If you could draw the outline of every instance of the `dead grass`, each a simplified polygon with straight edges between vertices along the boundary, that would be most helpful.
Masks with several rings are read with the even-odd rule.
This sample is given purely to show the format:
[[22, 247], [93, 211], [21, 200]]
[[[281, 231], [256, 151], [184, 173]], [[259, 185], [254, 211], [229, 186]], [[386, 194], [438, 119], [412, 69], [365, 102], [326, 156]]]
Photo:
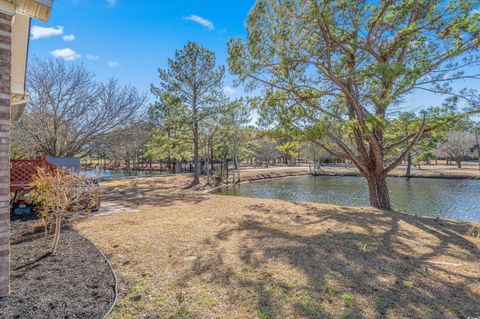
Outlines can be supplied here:
[[105, 252], [122, 278], [120, 303], [111, 318], [463, 318], [480, 316], [480, 239], [468, 234], [469, 224], [383, 212], [368, 208], [353, 208], [328, 205], [214, 195], [181, 189], [189, 182], [189, 176], [148, 178], [109, 182], [114, 188], [106, 194], [106, 199], [137, 207], [140, 211], [129, 214], [119, 214], [80, 221], [75, 226]]

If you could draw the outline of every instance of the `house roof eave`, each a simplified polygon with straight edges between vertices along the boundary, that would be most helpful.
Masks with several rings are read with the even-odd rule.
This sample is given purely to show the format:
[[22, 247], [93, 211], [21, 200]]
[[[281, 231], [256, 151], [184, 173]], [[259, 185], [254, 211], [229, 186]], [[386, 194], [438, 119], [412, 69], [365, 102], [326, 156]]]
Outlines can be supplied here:
[[28, 16], [32, 18], [47, 22], [49, 18], [53, 4], [53, 0], [0, 0], [0, 11], [10, 14], [20, 14]]

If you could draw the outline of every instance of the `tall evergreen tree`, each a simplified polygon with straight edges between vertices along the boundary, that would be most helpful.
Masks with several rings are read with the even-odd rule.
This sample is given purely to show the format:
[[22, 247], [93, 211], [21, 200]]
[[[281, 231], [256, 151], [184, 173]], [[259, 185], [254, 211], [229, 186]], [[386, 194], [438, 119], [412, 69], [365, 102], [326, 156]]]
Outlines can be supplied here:
[[178, 163], [183, 160], [190, 159], [192, 154], [192, 141], [191, 122], [188, 118], [188, 110], [186, 106], [177, 99], [166, 93], [159, 97], [159, 100], [150, 106], [148, 114], [149, 120], [153, 128], [150, 140], [147, 146], [147, 157], [159, 160], [166, 160], [171, 165], [170, 169], [173, 173], [177, 173], [178, 167]]
[[153, 94], [159, 98], [167, 93], [172, 97], [178, 100], [187, 110], [183, 121], [190, 124], [193, 137], [193, 153], [194, 175], [192, 185], [196, 185], [200, 183], [199, 139], [201, 122], [206, 118], [217, 112], [221, 99], [222, 95], [224, 72], [224, 66], [217, 67], [216, 60], [214, 52], [208, 50], [196, 43], [192, 42], [188, 42], [181, 50], [177, 50], [173, 59], [168, 59], [168, 69], [159, 69], [160, 85], [157, 87], [153, 85], [151, 90]]

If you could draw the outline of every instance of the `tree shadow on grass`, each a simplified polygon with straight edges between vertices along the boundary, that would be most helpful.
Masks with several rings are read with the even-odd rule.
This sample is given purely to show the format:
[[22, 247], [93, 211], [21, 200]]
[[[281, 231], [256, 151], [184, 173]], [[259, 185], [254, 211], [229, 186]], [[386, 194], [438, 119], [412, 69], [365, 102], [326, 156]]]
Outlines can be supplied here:
[[466, 318], [480, 315], [480, 253], [478, 245], [465, 236], [466, 224], [449, 221], [411, 216], [393, 212], [382, 212], [366, 209], [362, 212], [344, 207], [321, 208], [307, 203], [288, 203], [288, 208], [280, 208], [276, 205], [259, 204], [245, 207], [250, 213], [243, 216], [239, 223], [227, 219], [223, 229], [205, 241], [205, 251], [194, 264], [190, 273], [178, 281], [180, 285], [196, 280], [226, 289], [230, 303], [241, 307], [255, 299], [258, 317], [269, 318], [293, 317], [298, 318]]
[[103, 192], [102, 197], [102, 201], [112, 201], [124, 204], [126, 206], [131, 207], [135, 207], [139, 205], [152, 205], [162, 207], [171, 206], [178, 202], [194, 204], [198, 204], [207, 199], [207, 194], [195, 192], [182, 191], [180, 187], [166, 183], [162, 183], [162, 181], [158, 179], [150, 182], [146, 181], [138, 182], [134, 182], [130, 184], [111, 187]]

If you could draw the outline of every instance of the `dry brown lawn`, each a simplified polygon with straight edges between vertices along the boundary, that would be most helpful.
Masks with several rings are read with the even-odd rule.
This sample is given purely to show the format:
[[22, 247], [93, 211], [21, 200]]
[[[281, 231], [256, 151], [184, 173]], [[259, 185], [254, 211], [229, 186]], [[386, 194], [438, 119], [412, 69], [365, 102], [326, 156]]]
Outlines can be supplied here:
[[[111, 190], [104, 196], [107, 200], [135, 207], [139, 211], [94, 218], [78, 222], [75, 226], [108, 256], [121, 279], [121, 299], [111, 318], [424, 318], [459, 318], [480, 317], [480, 240], [474, 237], [479, 231], [465, 223], [416, 217], [366, 208], [352, 208], [318, 204], [214, 195], [182, 189], [189, 181], [189, 176], [147, 178], [110, 182]], [[249, 179], [255, 179], [255, 173], [251, 171]]]

